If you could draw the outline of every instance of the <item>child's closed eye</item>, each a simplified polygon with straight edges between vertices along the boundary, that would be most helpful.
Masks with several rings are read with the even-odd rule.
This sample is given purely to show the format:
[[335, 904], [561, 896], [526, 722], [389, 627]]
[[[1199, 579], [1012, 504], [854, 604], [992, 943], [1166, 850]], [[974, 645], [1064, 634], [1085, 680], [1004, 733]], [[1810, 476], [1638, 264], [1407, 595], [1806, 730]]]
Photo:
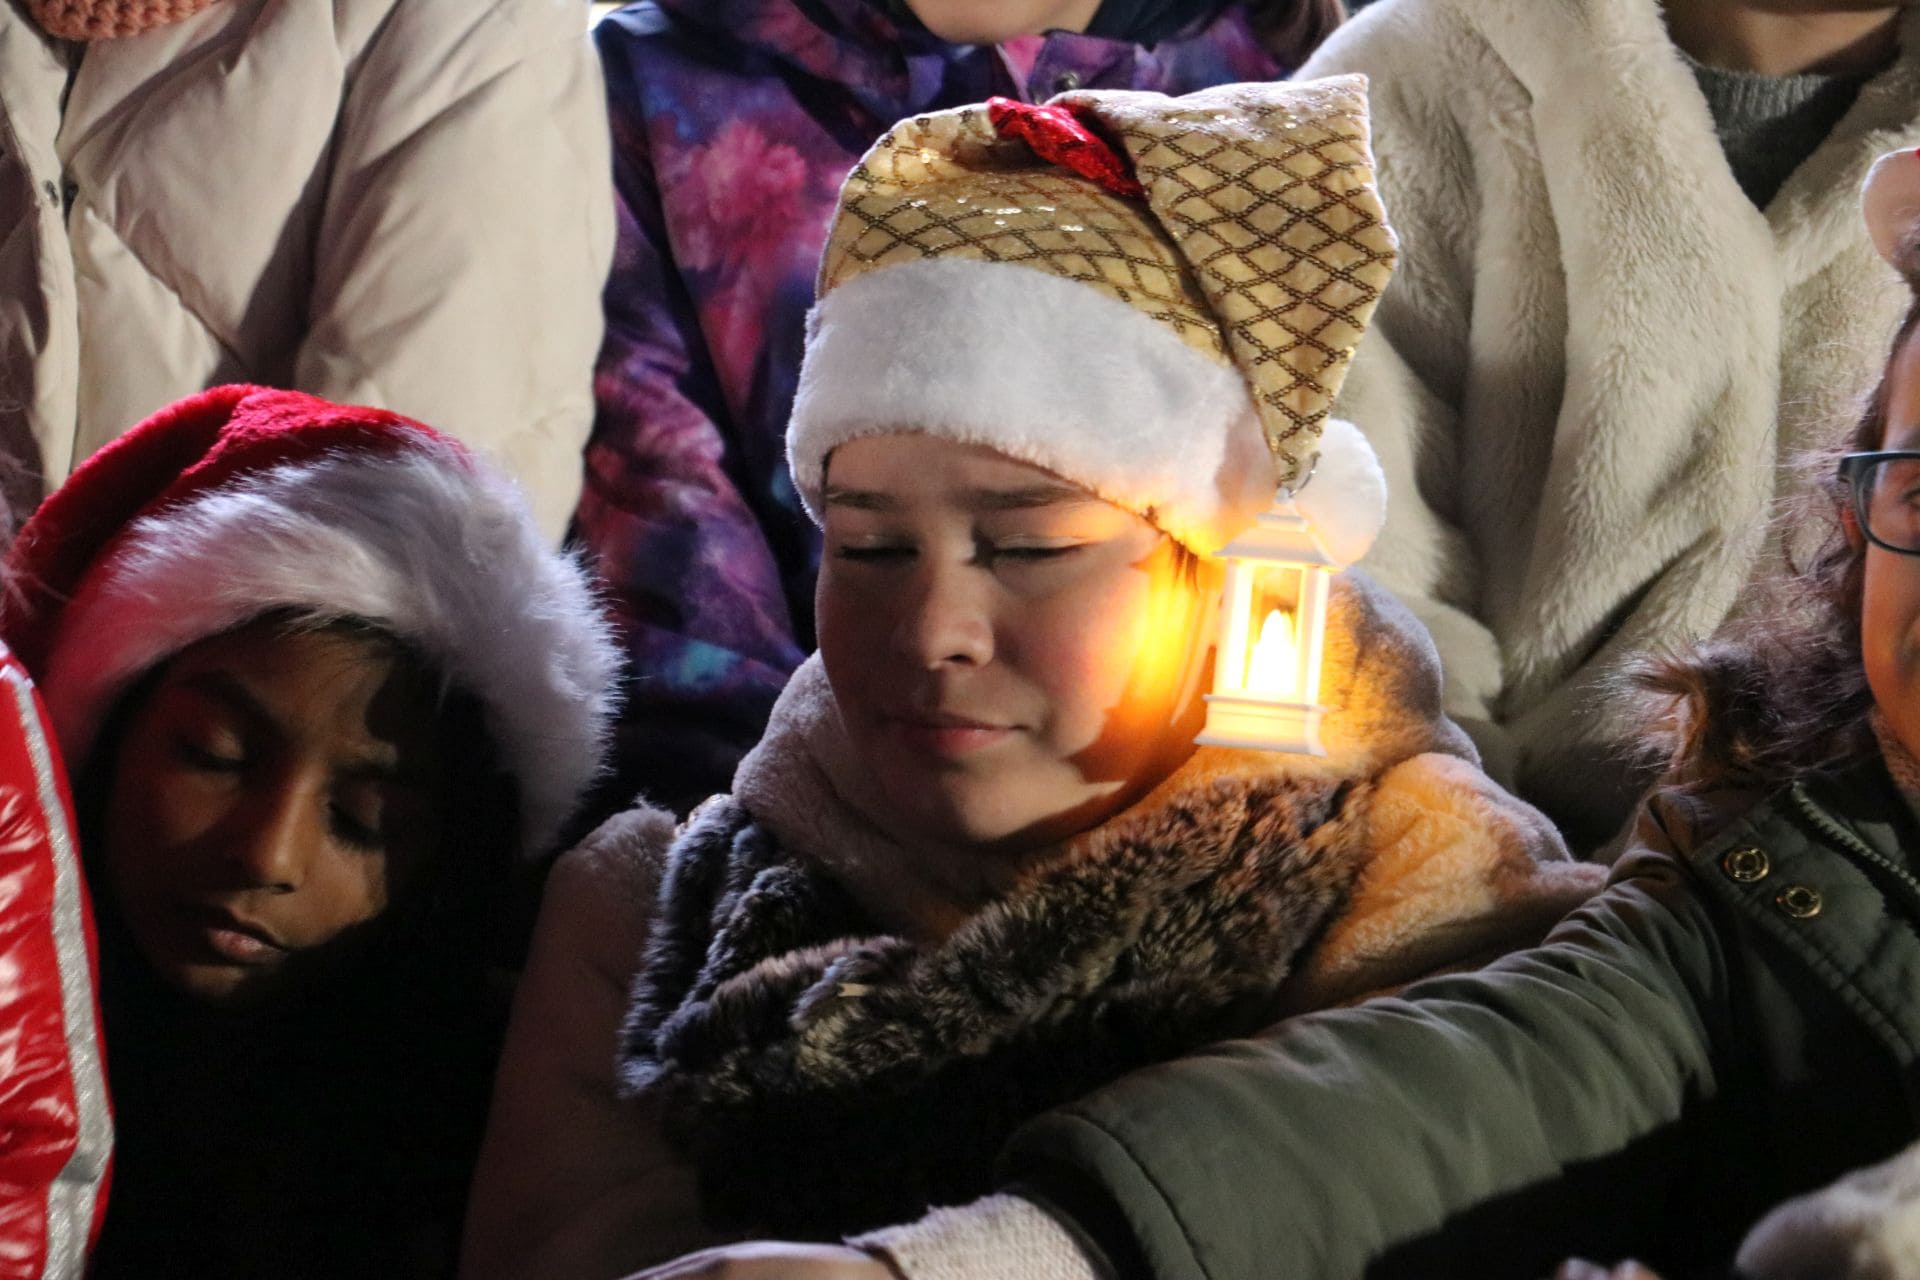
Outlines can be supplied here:
[[357, 813], [348, 805], [336, 803], [329, 806], [328, 823], [334, 838], [351, 848], [367, 851], [377, 851], [383, 849], [386, 843], [378, 818]]
[[990, 544], [982, 548], [982, 557], [990, 561], [1037, 562], [1062, 559], [1084, 549], [1085, 542], [1066, 542], [1030, 543], [1026, 542]]
[[174, 741], [173, 754], [179, 763], [189, 769], [211, 773], [239, 773], [247, 767], [248, 761], [244, 751], [236, 742], [203, 740], [189, 736], [180, 736]]
[[913, 545], [904, 543], [842, 543], [834, 547], [833, 554], [836, 559], [856, 563], [877, 563], [902, 562], [912, 559], [917, 552]]

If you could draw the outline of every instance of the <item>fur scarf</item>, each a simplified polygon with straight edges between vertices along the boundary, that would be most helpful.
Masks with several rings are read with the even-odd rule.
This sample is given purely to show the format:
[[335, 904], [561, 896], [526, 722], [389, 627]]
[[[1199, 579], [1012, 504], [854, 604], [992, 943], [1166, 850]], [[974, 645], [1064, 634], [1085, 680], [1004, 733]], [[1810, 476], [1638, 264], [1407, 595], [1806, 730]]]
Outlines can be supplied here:
[[706, 805], [676, 842], [626, 1035], [623, 1085], [657, 1093], [670, 1140], [694, 1160], [712, 1225], [823, 1239], [914, 1217], [936, 1204], [962, 1202], [990, 1190], [993, 1157], [1018, 1124], [1133, 1069], [1271, 1022], [1287, 973], [1347, 898], [1361, 864], [1367, 783], [1269, 776], [1252, 783], [1219, 779], [1108, 824], [934, 944], [883, 934], [841, 885], [788, 853], [731, 798]]

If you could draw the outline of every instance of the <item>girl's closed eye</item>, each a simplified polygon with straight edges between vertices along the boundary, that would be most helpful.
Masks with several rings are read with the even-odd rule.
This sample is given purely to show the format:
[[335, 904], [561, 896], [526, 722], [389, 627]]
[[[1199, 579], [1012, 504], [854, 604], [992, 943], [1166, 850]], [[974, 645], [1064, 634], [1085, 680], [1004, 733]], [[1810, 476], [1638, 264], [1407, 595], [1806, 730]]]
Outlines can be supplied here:
[[174, 754], [179, 763], [188, 769], [216, 773], [237, 773], [247, 768], [248, 756], [244, 745], [237, 735], [222, 733], [181, 733], [174, 739]]
[[1039, 541], [1018, 540], [983, 544], [980, 557], [988, 561], [1004, 561], [1033, 563], [1064, 559], [1084, 549], [1087, 544], [1082, 541]]
[[343, 844], [356, 849], [372, 852], [385, 848], [385, 840], [376, 820], [371, 823], [356, 815], [346, 807], [336, 804], [329, 808], [329, 824], [333, 836]]
[[386, 847], [385, 809], [379, 794], [365, 794], [367, 787], [363, 784], [348, 788], [336, 794], [329, 805], [328, 820], [330, 831], [343, 845], [366, 851], [378, 851]]
[[909, 561], [918, 551], [914, 544], [898, 541], [845, 541], [835, 545], [833, 551], [835, 558], [852, 563], [884, 563]]
[[352, 848], [362, 848], [366, 850], [379, 850], [386, 847], [386, 839], [378, 827], [353, 816], [350, 811], [337, 804], [328, 810], [328, 821], [335, 839]]

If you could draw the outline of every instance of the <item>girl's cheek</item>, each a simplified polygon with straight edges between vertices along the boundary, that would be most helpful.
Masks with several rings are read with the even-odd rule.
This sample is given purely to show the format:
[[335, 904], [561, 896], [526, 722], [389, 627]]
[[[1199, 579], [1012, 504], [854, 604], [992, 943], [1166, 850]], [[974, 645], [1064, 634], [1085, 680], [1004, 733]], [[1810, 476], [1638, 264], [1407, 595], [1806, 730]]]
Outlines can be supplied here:
[[1024, 630], [1023, 665], [1049, 673], [1063, 701], [1090, 704], [1098, 711], [1118, 710], [1120, 701], [1129, 696], [1144, 659], [1160, 648], [1143, 583], [1127, 582], [1053, 602]]
[[1920, 754], [1920, 560], [1910, 557], [1894, 558], [1876, 548], [1869, 548], [1863, 592], [1861, 626], [1863, 663], [1875, 701], [1893, 731], [1907, 749]]

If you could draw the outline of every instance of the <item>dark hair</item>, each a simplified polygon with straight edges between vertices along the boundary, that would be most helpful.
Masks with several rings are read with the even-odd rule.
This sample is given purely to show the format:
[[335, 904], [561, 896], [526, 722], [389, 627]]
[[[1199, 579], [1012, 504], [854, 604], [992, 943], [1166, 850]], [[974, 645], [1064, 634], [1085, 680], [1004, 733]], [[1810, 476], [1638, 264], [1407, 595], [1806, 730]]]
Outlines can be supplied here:
[[1328, 36], [1345, 21], [1348, 15], [1343, 0], [1248, 0], [1245, 5], [1251, 25], [1262, 44], [1289, 73], [1298, 68]]
[[[1884, 373], [1845, 446], [1813, 451], [1798, 460], [1798, 496], [1783, 504], [1776, 528], [1789, 572], [1766, 584], [1755, 603], [1727, 621], [1709, 641], [1679, 655], [1644, 659], [1628, 671], [1627, 680], [1654, 699], [1661, 719], [1649, 749], [1666, 757], [1669, 782], [1695, 792], [1723, 788], [1772, 790], [1804, 774], [1843, 768], [1877, 751], [1868, 718], [1874, 704], [1862, 661], [1861, 609], [1865, 559], [1865, 540], [1850, 534], [1843, 515], [1850, 498], [1836, 471], [1842, 453], [1878, 449], [1885, 436], [1890, 388]], [[1916, 299], [1896, 332], [1888, 366], [1920, 324], [1920, 297]], [[1801, 563], [1808, 528], [1825, 530], [1816, 550]]]

